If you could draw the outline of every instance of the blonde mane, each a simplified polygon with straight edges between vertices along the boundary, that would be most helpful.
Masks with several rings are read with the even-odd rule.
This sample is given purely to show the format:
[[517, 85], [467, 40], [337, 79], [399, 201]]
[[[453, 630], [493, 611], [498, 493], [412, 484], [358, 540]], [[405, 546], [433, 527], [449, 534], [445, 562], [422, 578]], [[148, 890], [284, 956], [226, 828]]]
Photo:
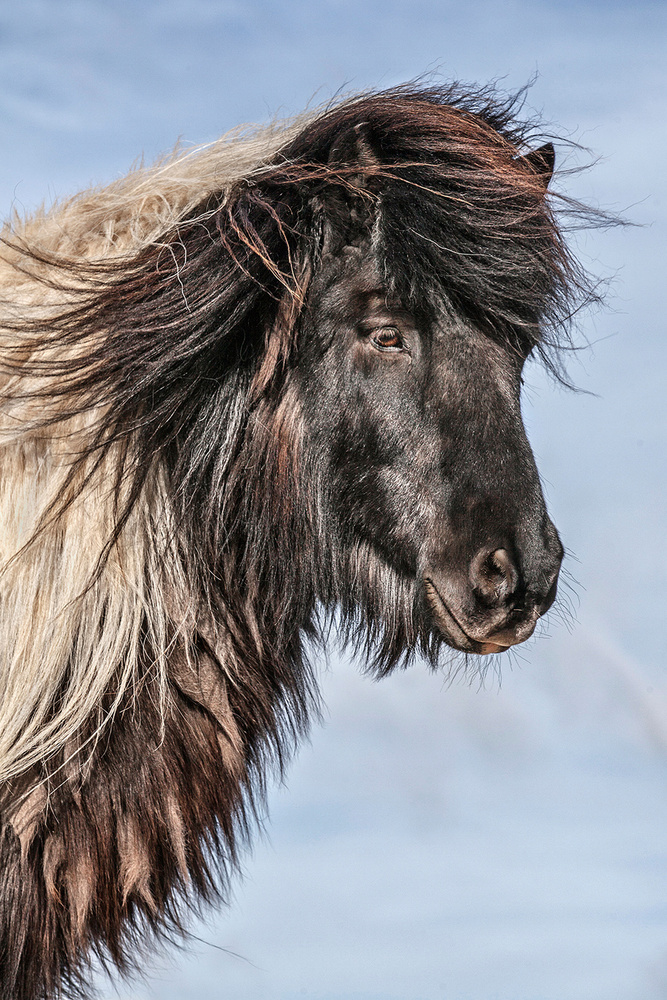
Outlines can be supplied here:
[[[166, 685], [166, 651], [180, 638], [189, 650], [196, 607], [188, 594], [188, 582], [174, 547], [170, 511], [159, 475], [146, 482], [143, 502], [135, 506], [114, 545], [106, 552], [114, 519], [114, 473], [117, 448], [109, 451], [80, 494], [72, 477], [72, 462], [84, 447], [98, 415], [93, 412], [58, 424], [58, 402], [39, 396], [44, 388], [33, 372], [26, 376], [17, 366], [17, 374], [0, 376], [3, 405], [0, 417], [0, 705], [0, 782], [13, 778], [71, 744], [75, 754], [77, 733], [94, 717], [94, 733], [97, 738], [133, 685], [143, 683], [138, 667], [147, 625], [154, 661], [152, 669], [162, 693]], [[67, 302], [67, 290], [49, 285], [55, 264], [129, 257], [156, 241], [213, 193], [222, 193], [241, 178], [254, 174], [314, 117], [314, 113], [259, 129], [237, 128], [215, 142], [185, 151], [180, 147], [151, 166], [137, 165], [128, 175], [105, 186], [89, 189], [21, 220], [17, 215], [5, 226], [0, 257], [0, 302], [5, 313], [35, 316]], [[32, 355], [31, 339], [3, 328], [0, 319], [0, 352], [26, 363]], [[45, 411], [55, 424], [45, 433]], [[70, 494], [75, 498], [63, 510], [62, 499]], [[83, 482], [87, 471], [78, 467], [76, 477]]]

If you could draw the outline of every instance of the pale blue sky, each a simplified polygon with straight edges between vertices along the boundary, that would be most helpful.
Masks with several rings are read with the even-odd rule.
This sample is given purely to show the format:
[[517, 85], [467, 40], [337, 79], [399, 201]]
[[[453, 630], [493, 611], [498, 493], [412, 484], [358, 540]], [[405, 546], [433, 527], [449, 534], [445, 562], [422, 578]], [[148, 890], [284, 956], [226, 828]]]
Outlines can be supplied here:
[[547, 637], [533, 641], [503, 668], [503, 683], [446, 685], [420, 668], [374, 685], [333, 654], [325, 683], [330, 715], [291, 768], [287, 788], [271, 793], [271, 820], [229, 911], [196, 928], [198, 935], [242, 954], [247, 962], [199, 944], [163, 962], [145, 985], [119, 987], [121, 996], [138, 1000], [297, 1000], [656, 1000], [667, 997], [667, 677], [663, 646], [666, 569], [667, 340], [664, 330], [667, 4], [633, 2], [495, 2], [315, 0], [163, 0], [154, 2], [27, 0], [0, 8], [0, 196], [4, 208], [28, 206], [119, 175], [143, 152], [149, 159], [174, 143], [207, 141], [233, 125], [297, 111], [342, 89], [392, 85], [427, 72], [516, 88], [538, 74], [527, 101], [560, 133], [586, 144], [599, 161], [588, 173], [562, 179], [565, 190], [610, 210], [624, 210], [639, 227], [581, 237], [581, 251], [595, 272], [613, 279], [607, 309], [585, 320], [583, 333], [596, 345], [573, 362], [572, 375], [591, 395], [567, 393], [552, 386], [536, 368], [530, 372], [525, 414], [556, 522], [572, 556], [567, 565], [578, 581], [578, 621], [570, 633], [554, 616]]

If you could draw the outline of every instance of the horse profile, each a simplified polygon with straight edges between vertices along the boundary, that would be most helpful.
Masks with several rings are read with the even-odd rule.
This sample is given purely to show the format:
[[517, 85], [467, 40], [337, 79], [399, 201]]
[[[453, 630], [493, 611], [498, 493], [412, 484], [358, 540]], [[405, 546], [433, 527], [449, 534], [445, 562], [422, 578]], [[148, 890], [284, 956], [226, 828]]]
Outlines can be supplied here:
[[174, 157], [6, 228], [0, 256], [0, 631], [0, 974], [3, 999], [36, 1000], [86, 991], [92, 956], [127, 972], [153, 935], [181, 933], [188, 906], [223, 895], [272, 769], [281, 769], [317, 708], [317, 687], [308, 652], [334, 626], [378, 676], [419, 654], [436, 667], [450, 648], [468, 653], [498, 653], [527, 638], [554, 599], [563, 549], [546, 508], [520, 412], [521, 373], [530, 352], [541, 352], [550, 364], [573, 312], [588, 293], [585, 278], [566, 247], [548, 186], [554, 164], [553, 145], [536, 145], [512, 101], [454, 87], [406, 87], [349, 98], [306, 117]]

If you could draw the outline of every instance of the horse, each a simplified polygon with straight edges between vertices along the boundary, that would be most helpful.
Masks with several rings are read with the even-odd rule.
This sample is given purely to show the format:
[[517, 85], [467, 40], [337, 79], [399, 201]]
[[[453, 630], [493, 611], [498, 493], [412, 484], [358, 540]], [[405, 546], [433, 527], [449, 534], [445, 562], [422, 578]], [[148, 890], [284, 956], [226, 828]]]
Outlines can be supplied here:
[[521, 416], [522, 369], [532, 353], [557, 372], [573, 314], [593, 292], [567, 245], [551, 182], [554, 144], [535, 145], [535, 125], [521, 116], [519, 102], [488, 89], [416, 84], [345, 97], [291, 121], [231, 134], [204, 148], [184, 151], [4, 227], [0, 257], [1, 626], [0, 707], [0, 960], [3, 999], [32, 1000], [87, 993], [94, 960], [127, 974], [137, 970], [145, 943], [186, 933], [189, 909], [222, 898], [256, 823], [269, 776], [281, 772], [319, 707], [314, 656], [333, 630], [378, 678], [420, 657], [435, 670], [450, 654], [498, 654], [527, 639], [555, 599], [563, 548], [547, 508]]

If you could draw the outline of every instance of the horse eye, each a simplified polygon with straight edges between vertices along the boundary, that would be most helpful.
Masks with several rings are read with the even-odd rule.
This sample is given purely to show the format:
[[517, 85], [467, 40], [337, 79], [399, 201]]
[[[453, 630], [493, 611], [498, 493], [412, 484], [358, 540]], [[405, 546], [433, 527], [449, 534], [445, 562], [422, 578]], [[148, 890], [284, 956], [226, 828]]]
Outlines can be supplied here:
[[403, 350], [404, 346], [403, 339], [398, 329], [394, 327], [389, 326], [378, 329], [372, 334], [371, 339], [374, 346], [380, 350], [387, 351], [398, 351]]

